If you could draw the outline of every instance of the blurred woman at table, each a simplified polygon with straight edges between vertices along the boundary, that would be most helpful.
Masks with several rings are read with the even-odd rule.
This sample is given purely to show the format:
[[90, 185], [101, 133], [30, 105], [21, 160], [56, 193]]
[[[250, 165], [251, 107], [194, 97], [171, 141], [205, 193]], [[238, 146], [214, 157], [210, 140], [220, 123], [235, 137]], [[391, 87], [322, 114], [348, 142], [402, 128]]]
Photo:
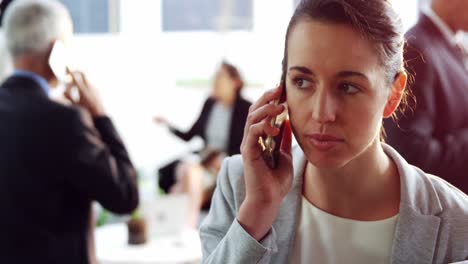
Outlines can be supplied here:
[[[201, 113], [196, 121], [188, 131], [181, 131], [174, 127], [164, 117], [156, 117], [154, 122], [167, 126], [173, 134], [185, 141], [189, 141], [195, 136], [200, 136], [204, 141], [205, 145], [195, 160], [174, 161], [168, 168], [164, 168], [159, 171], [174, 171], [168, 175], [162, 174], [159, 182], [161, 188], [168, 192], [175, 193], [188, 193], [190, 197], [190, 224], [196, 227], [199, 213], [201, 207], [208, 207], [216, 181], [216, 177], [224, 157], [239, 153], [246, 119], [251, 103], [242, 97], [241, 93], [244, 83], [238, 68], [224, 60], [220, 65], [214, 79], [212, 94], [204, 103]], [[171, 174], [175, 175], [173, 180]]]

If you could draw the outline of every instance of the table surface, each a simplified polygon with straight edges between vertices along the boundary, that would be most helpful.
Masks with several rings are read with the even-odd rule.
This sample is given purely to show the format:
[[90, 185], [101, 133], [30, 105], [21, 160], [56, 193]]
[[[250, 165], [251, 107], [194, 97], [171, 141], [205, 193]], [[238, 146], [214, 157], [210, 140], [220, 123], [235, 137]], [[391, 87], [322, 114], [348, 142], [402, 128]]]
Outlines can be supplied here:
[[133, 264], [146, 263], [144, 264], [157, 263], [159, 264], [164, 263], [199, 263], [202, 255], [200, 242], [198, 232], [192, 229], [186, 229], [178, 235], [151, 236], [146, 244], [140, 245], [128, 245], [127, 241], [128, 237], [127, 231], [127, 227], [125, 223], [107, 225], [96, 229], [95, 237], [96, 241], [96, 253], [99, 264]]

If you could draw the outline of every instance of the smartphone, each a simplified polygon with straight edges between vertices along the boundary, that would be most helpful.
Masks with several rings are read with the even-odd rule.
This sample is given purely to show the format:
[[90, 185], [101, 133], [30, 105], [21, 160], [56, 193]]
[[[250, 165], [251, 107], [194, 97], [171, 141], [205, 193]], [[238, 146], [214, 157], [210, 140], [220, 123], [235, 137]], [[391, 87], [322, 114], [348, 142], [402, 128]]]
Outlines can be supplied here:
[[67, 82], [67, 75], [68, 77], [67, 69], [68, 65], [67, 63], [68, 61], [66, 49], [62, 41], [55, 41], [53, 45], [49, 59], [49, 65], [52, 70], [53, 73], [58, 81], [63, 83]]
[[[277, 166], [279, 152], [283, 135], [284, 128], [283, 123], [287, 118], [288, 112], [286, 107], [284, 111], [280, 115], [273, 117], [270, 122], [272, 126], [280, 127], [280, 131], [278, 135], [274, 137], [270, 136], [267, 136], [266, 139], [260, 138], [260, 144], [262, 147], [262, 155], [266, 163], [270, 168], [275, 169]], [[282, 81], [281, 84], [283, 88], [279, 99], [275, 100], [273, 103], [277, 105], [285, 103], [286, 99], [286, 90], [284, 85], [284, 81]]]
[[[69, 67], [70, 61], [66, 47], [62, 41], [58, 40], [54, 42], [49, 59], [49, 65], [58, 82], [58, 84], [63, 86], [57, 90], [57, 94], [63, 94], [65, 90], [65, 84], [69, 83], [73, 81], [73, 76], [71, 76]], [[71, 90], [71, 97], [74, 102], [78, 101], [80, 96], [77, 88], [73, 87]]]

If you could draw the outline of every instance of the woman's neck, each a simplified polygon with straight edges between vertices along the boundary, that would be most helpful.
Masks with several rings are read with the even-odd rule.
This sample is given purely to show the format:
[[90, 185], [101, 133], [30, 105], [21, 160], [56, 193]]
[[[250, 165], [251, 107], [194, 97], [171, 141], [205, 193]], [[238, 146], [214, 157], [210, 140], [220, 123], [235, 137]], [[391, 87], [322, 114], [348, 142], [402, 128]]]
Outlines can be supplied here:
[[235, 96], [229, 97], [225, 96], [225, 97], [219, 99], [218, 101], [224, 106], [229, 108], [233, 106], [236, 98]]
[[398, 213], [399, 209], [400, 191], [400, 184], [399, 177], [396, 166], [393, 162], [384, 152], [378, 137], [367, 150], [354, 160], [345, 166], [335, 170], [321, 169], [314, 166], [310, 163], [307, 163], [304, 173], [304, 178], [303, 193], [307, 200], [317, 207], [331, 214], [346, 218], [365, 221], [371, 221], [383, 219], [390, 217]]

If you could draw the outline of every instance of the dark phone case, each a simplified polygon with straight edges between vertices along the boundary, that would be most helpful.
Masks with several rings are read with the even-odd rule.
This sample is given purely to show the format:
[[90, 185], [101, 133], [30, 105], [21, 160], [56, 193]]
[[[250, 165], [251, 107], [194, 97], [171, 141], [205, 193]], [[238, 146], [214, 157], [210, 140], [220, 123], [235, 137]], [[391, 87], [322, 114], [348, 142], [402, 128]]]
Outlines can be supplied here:
[[[275, 169], [277, 166], [278, 157], [281, 145], [282, 137], [283, 139], [284, 126], [284, 122], [283, 122], [280, 127], [280, 131], [278, 135], [274, 137], [273, 138], [274, 143], [274, 147], [273, 151], [266, 149], [263, 151], [262, 155], [266, 163], [271, 169]], [[278, 102], [278, 104], [284, 103], [286, 100], [286, 89], [284, 85], [284, 82], [282, 80], [282, 86], [283, 88], [282, 93]]]

